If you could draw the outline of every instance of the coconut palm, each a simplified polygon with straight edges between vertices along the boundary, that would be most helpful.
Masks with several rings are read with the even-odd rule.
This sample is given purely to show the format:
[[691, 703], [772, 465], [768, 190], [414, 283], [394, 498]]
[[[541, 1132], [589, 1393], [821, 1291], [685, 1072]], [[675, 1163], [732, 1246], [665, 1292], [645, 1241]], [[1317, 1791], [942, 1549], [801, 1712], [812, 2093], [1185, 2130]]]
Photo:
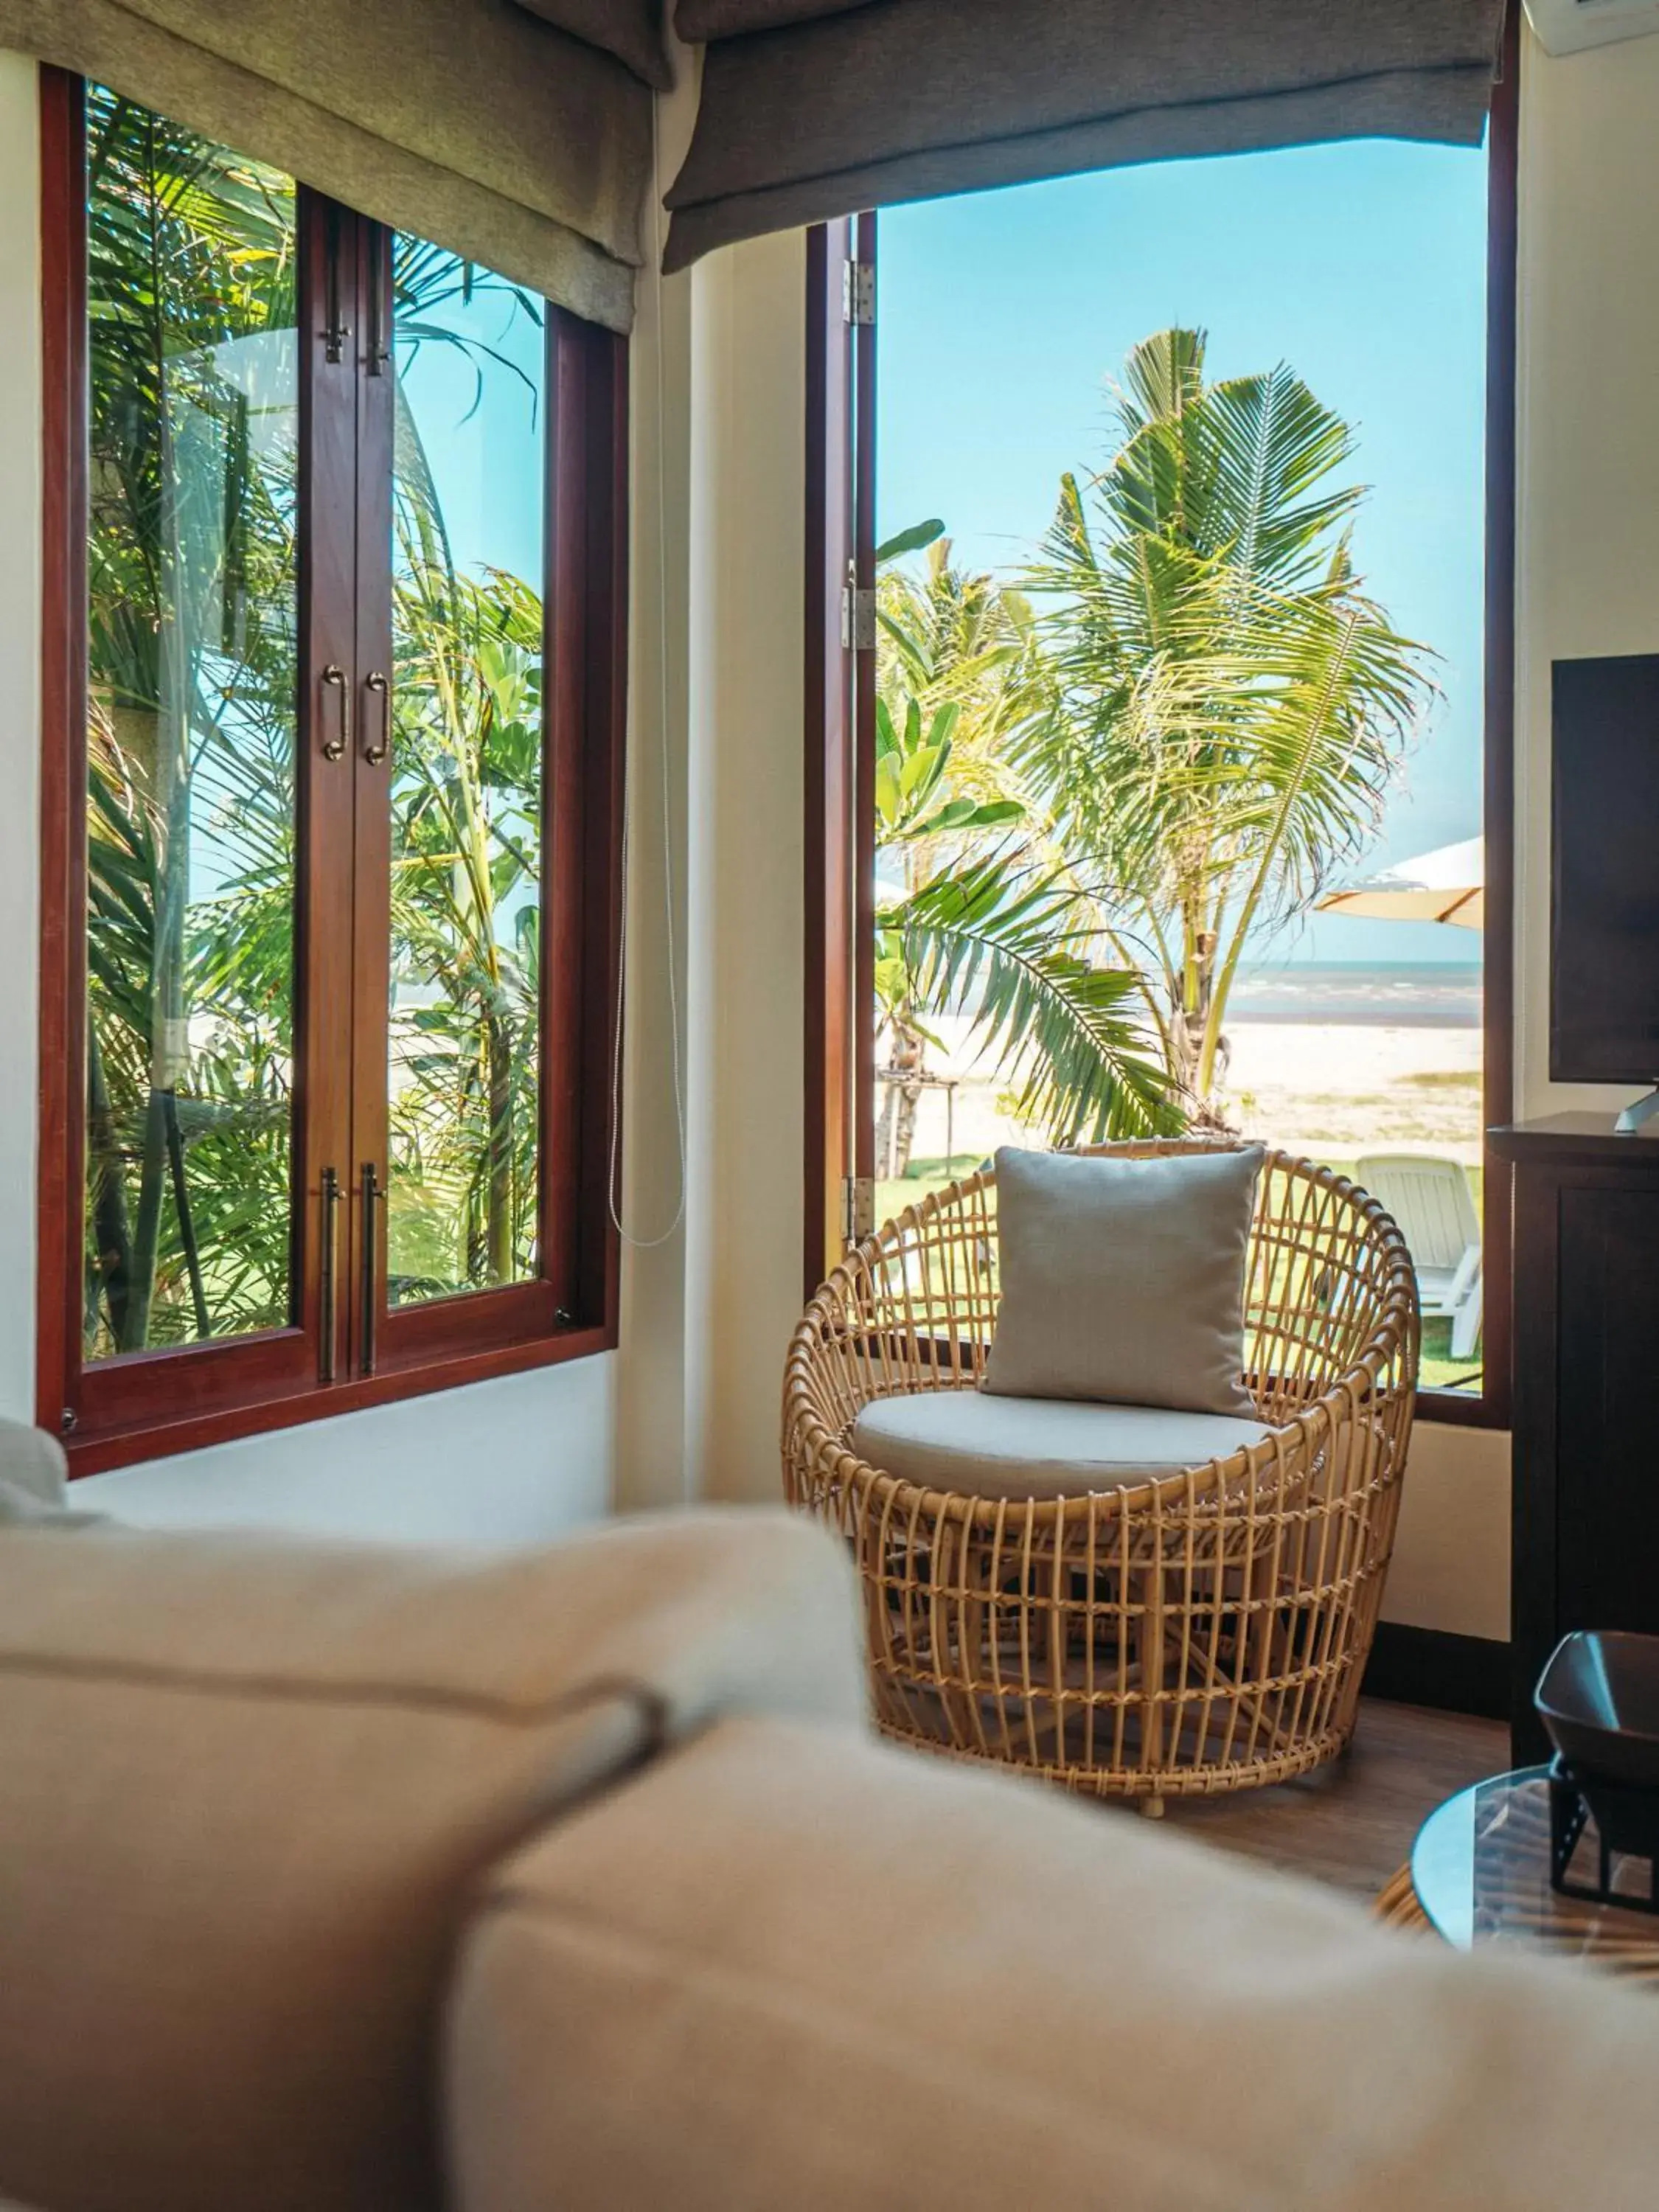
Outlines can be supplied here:
[[[877, 987], [892, 1070], [877, 1138], [877, 1158], [907, 1165], [932, 1017], [966, 1008], [974, 1011], [981, 1048], [1014, 1089], [1019, 1109], [1059, 1140], [1143, 1133], [1176, 1123], [1137, 1009], [1135, 972], [1093, 963], [1091, 916], [1061, 868], [1032, 842], [1027, 807], [1010, 755], [1010, 733], [1030, 710], [1036, 651], [1030, 611], [1020, 596], [953, 563], [942, 524], [908, 530], [878, 550], [881, 564], [875, 774], [878, 863], [884, 879], [900, 878], [903, 896], [884, 899], [877, 913]], [[895, 565], [902, 555], [925, 553], [920, 576]]]
[[1426, 650], [1400, 635], [1353, 568], [1350, 531], [1364, 490], [1340, 474], [1355, 451], [1354, 432], [1287, 367], [1206, 384], [1204, 332], [1176, 328], [1148, 338], [1128, 357], [1120, 409], [1121, 444], [1097, 476], [1063, 477], [1055, 519], [1025, 584], [1042, 605], [1048, 701], [1011, 733], [1014, 762], [1049, 812], [1054, 835], [1094, 900], [1111, 943], [1146, 970], [1145, 998], [1170, 1073], [1202, 1120], [1219, 1119], [1226, 1066], [1225, 1018], [1242, 953], [1307, 912], [1331, 872], [1365, 843], [1431, 690]]

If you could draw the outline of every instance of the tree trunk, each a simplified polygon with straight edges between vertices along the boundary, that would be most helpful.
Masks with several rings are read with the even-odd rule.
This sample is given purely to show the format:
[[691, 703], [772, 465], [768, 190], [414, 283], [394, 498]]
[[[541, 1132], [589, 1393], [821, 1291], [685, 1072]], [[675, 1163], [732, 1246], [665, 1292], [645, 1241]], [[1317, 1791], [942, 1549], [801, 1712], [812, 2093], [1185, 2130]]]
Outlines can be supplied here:
[[875, 1146], [878, 1175], [894, 1178], [903, 1177], [910, 1164], [917, 1109], [922, 1086], [919, 1079], [925, 1068], [925, 1043], [899, 1014], [892, 1017], [889, 1072], [896, 1079], [886, 1083]]
[[131, 1243], [124, 1177], [116, 1127], [96, 1026], [89, 1023], [88, 1039], [88, 1147], [90, 1172], [90, 1207], [94, 1252], [90, 1261], [84, 1332], [89, 1338], [96, 1325], [97, 1305], [100, 1295], [106, 1307], [112, 1339], [118, 1348], [125, 1337], [131, 1269]]
[[166, 1093], [151, 1085], [144, 1120], [137, 1209], [132, 1245], [130, 1285], [117, 1349], [128, 1352], [147, 1349], [168, 1160], [167, 1137]]

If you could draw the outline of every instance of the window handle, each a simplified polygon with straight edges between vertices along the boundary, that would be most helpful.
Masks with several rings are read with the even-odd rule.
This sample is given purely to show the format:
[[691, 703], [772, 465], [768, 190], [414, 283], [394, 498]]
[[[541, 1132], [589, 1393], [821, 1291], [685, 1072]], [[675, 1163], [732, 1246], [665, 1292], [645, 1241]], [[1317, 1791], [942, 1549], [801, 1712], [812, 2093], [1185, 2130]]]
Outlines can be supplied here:
[[325, 1384], [335, 1381], [337, 1297], [337, 1211], [342, 1196], [337, 1171], [331, 1166], [321, 1170], [323, 1214], [320, 1275], [321, 1335], [319, 1379]]
[[361, 1372], [366, 1376], [374, 1375], [376, 1361], [376, 1266], [378, 1255], [377, 1203], [386, 1195], [373, 1161], [364, 1161], [359, 1176], [362, 1200], [362, 1316]]
[[386, 246], [386, 233], [378, 223], [370, 229], [370, 265], [368, 281], [369, 330], [367, 363], [368, 374], [381, 377], [392, 356], [386, 340], [387, 272]]
[[351, 713], [350, 690], [344, 670], [337, 663], [331, 662], [321, 671], [320, 682], [324, 687], [332, 687], [337, 690], [339, 703], [339, 724], [336, 735], [324, 742], [320, 749], [324, 758], [337, 762], [343, 757], [351, 742]]
[[327, 224], [325, 325], [323, 334], [326, 361], [332, 365], [342, 362], [345, 343], [350, 333], [343, 319], [340, 267], [341, 250], [340, 218], [338, 210], [331, 208]]
[[379, 699], [380, 709], [380, 734], [378, 740], [365, 746], [362, 757], [368, 764], [378, 766], [386, 760], [391, 744], [391, 715], [389, 679], [384, 672], [372, 670], [365, 678], [365, 690]]

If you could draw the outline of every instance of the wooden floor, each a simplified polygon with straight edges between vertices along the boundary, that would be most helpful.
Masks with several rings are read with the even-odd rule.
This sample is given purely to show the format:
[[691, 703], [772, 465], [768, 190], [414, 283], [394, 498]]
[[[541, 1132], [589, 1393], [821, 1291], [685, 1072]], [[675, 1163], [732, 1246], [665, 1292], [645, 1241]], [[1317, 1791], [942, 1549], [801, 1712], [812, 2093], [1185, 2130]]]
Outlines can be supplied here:
[[1369, 1699], [1363, 1702], [1355, 1741], [1343, 1760], [1300, 1780], [1218, 1798], [1170, 1799], [1165, 1825], [1273, 1865], [1310, 1875], [1370, 1899], [1407, 1858], [1418, 1827], [1435, 1805], [1477, 1780], [1509, 1766], [1508, 1729], [1502, 1723]]

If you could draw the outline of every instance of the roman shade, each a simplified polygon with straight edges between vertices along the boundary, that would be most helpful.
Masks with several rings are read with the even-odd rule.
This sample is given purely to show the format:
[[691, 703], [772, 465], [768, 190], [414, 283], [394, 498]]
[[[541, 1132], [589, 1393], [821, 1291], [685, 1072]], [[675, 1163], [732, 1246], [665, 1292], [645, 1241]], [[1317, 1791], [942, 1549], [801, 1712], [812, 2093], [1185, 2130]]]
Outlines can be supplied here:
[[[0, 0], [0, 43], [77, 72], [281, 170], [384, 222], [419, 234], [613, 330], [629, 328], [640, 248], [639, 216], [651, 167], [651, 92], [623, 60], [507, 0]], [[565, 15], [624, 14], [560, 0]]]
[[708, 37], [701, 107], [691, 148], [666, 201], [673, 214], [665, 265], [678, 269], [725, 242], [888, 204], [1111, 166], [1371, 135], [1477, 143], [1484, 125], [1505, 0], [679, 0], [675, 21], [683, 37]]
[[519, 0], [519, 3], [563, 30], [615, 55], [646, 82], [659, 89], [668, 89], [673, 81], [664, 35], [660, 0]]

